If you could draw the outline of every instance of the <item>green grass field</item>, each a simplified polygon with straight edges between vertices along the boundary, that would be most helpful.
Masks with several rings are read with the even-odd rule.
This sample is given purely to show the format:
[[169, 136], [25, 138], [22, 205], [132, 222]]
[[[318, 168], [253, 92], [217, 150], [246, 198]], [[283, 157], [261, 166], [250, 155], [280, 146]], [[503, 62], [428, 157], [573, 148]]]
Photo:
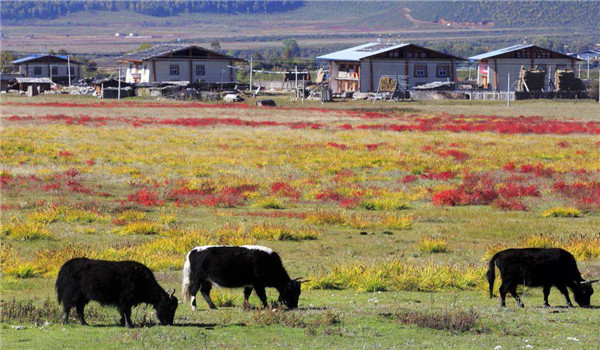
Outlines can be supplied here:
[[[593, 190], [600, 181], [600, 140], [593, 130], [598, 120], [598, 105], [590, 101], [524, 101], [507, 108], [503, 103], [452, 101], [393, 103], [340, 102], [327, 105], [277, 100], [285, 108], [265, 109], [242, 106], [193, 106], [184, 102], [100, 101], [89, 97], [45, 96], [31, 99], [2, 95], [1, 119], [2, 239], [2, 265], [0, 342], [3, 349], [88, 349], [291, 348], [540, 349], [592, 349], [598, 347], [599, 309], [566, 308], [564, 298], [553, 288], [549, 308], [544, 308], [540, 289], [520, 288], [526, 308], [520, 309], [509, 299], [505, 310], [498, 307], [498, 300], [489, 298], [483, 274], [492, 253], [506, 247], [558, 245], [575, 253], [584, 278], [600, 277], [600, 214]], [[152, 307], [140, 306], [132, 312], [136, 329], [118, 328], [118, 311], [91, 302], [85, 310], [90, 327], [79, 326], [73, 316], [68, 326], [60, 325], [60, 313], [53, 287], [58, 267], [71, 257], [83, 255], [113, 260], [136, 259], [151, 267], [164, 289], [175, 288], [180, 299], [181, 270], [187, 250], [201, 244], [262, 244], [277, 250], [291, 276], [312, 279], [304, 286], [298, 311], [259, 309], [256, 295], [251, 296], [251, 309], [242, 307], [242, 290], [212, 289], [219, 310], [210, 310], [200, 297], [196, 313], [186, 304], [179, 305], [173, 326], [158, 326]], [[446, 205], [436, 202], [435, 194], [463, 188], [471, 173], [481, 177], [477, 185], [496, 193], [495, 200]], [[547, 127], [548, 132], [444, 131], [436, 126], [527, 122], [519, 116], [542, 116], [519, 127]], [[543, 217], [548, 208], [578, 208], [578, 217]], [[535, 194], [513, 197], [505, 194], [510, 184], [536, 187]], [[434, 129], [398, 131], [389, 125], [412, 125], [418, 119]], [[556, 190], [559, 182], [581, 186], [576, 195]], [[558, 121], [583, 128], [569, 133], [557, 131]], [[269, 300], [278, 300], [276, 291], [268, 290]], [[592, 296], [592, 305], [600, 305], [599, 295]]]

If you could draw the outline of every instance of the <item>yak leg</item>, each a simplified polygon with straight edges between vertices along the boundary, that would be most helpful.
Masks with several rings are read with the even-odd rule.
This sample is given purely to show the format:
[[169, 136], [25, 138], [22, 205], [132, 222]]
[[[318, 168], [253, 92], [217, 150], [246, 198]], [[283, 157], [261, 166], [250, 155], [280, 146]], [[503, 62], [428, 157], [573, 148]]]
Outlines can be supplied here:
[[548, 299], [550, 292], [552, 286], [550, 285], [544, 285], [543, 287], [544, 303], [544, 307], [550, 307], [548, 300]]
[[193, 281], [189, 287], [191, 299], [190, 304], [193, 311], [195, 311], [197, 307], [196, 300], [196, 295], [198, 291], [200, 288], [200, 283], [195, 281]]
[[505, 303], [506, 295], [508, 291], [508, 284], [505, 282], [503, 282], [499, 288], [500, 298], [499, 296], [499, 301], [500, 307], [504, 307], [506, 306]]
[[208, 304], [211, 309], [217, 309], [216, 305], [213, 302], [210, 297], [210, 292], [212, 288], [212, 284], [209, 282], [204, 282], [206, 283], [202, 283], [202, 285], [200, 289], [201, 293], [205, 300]]
[[72, 307], [71, 305], [67, 305], [63, 300], [63, 306], [62, 321], [62, 325], [64, 325], [68, 324], [68, 320], [70, 311]]
[[256, 293], [263, 304], [263, 307], [268, 307], [267, 300], [266, 292], [264, 286], [260, 285], [254, 285], [254, 289], [256, 290]]
[[567, 287], [564, 285], [559, 285], [557, 287], [561, 293], [565, 296], [566, 302], [568, 307], [573, 307], [573, 305], [570, 299]]
[[518, 306], [522, 307], [523, 309], [524, 305], [522, 301], [517, 292], [517, 285], [516, 283], [512, 283], [510, 286], [509, 290], [511, 294], [515, 300]]
[[254, 287], [244, 287], [244, 305], [249, 305], [249, 298], [252, 292], [253, 288]]
[[84, 309], [86, 304], [85, 301], [79, 301], [76, 305], [76, 310], [78, 318], [82, 326], [83, 325], [88, 325], [84, 317]]
[[119, 309], [121, 316], [120, 322], [121, 326], [125, 326], [128, 328], [132, 328], [133, 324], [131, 320], [131, 306], [120, 306]]

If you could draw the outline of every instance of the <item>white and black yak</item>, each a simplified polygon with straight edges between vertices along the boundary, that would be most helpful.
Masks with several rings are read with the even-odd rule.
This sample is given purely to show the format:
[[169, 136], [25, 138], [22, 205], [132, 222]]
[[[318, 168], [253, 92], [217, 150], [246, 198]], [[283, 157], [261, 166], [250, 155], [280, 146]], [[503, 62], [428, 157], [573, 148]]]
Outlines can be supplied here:
[[513, 296], [520, 307], [525, 307], [517, 293], [517, 288], [519, 284], [532, 287], [543, 287], [544, 301], [544, 306], [549, 307], [548, 298], [551, 287], [555, 286], [565, 297], [568, 307], [573, 306], [569, 297], [568, 287], [573, 292], [576, 302], [582, 307], [589, 307], [593, 291], [592, 284], [599, 280], [587, 281], [582, 278], [575, 259], [571, 253], [559, 248], [524, 248], [522, 249], [508, 249], [495, 254], [490, 260], [487, 275], [490, 297], [492, 299], [495, 276], [495, 267], [498, 267], [502, 281], [500, 288], [500, 306], [505, 307], [506, 294], [509, 293]]
[[196, 310], [196, 295], [199, 290], [211, 309], [217, 309], [210, 297], [210, 292], [213, 286], [229, 288], [244, 288], [244, 300], [246, 304], [254, 288], [264, 307], [268, 307], [265, 287], [273, 287], [279, 291], [279, 301], [290, 309], [297, 308], [299, 297], [301, 293], [301, 283], [300, 278], [291, 279], [283, 266], [279, 255], [268, 247], [247, 245], [245, 246], [204, 246], [196, 247], [188, 253], [184, 266], [182, 287], [185, 300], [191, 300], [191, 309]]
[[75, 258], [66, 262], [60, 269], [55, 286], [59, 304], [63, 304], [63, 313], [62, 318], [63, 324], [67, 323], [70, 310], [75, 306], [79, 320], [82, 325], [87, 325], [84, 316], [84, 309], [87, 303], [93, 300], [105, 305], [117, 306], [121, 316], [120, 322], [121, 326], [132, 327], [131, 314], [131, 307], [144, 303], [154, 306], [159, 322], [164, 325], [169, 325], [173, 324], [175, 312], [178, 306], [177, 298], [173, 296], [175, 291], [169, 294], [158, 284], [151, 270], [143, 264], [132, 261], [114, 261], [96, 260], [84, 258]]

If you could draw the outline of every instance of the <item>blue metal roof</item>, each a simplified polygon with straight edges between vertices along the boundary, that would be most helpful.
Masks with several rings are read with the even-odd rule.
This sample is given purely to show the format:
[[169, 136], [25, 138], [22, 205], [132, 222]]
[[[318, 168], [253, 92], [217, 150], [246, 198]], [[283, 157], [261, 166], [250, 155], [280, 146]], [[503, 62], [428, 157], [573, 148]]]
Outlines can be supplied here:
[[[533, 47], [547, 51], [552, 52], [553, 54], [562, 56], [565, 58], [573, 58], [569, 56], [555, 51], [530, 44], [524, 45], [526, 44], [518, 44], [520, 45], [515, 45], [500, 49], [477, 55], [468, 58], [471, 60], [479, 61], [480, 60], [492, 58], [500, 55], [524, 49]], [[580, 59], [575, 58], [576, 60]]]
[[480, 60], [489, 58], [501, 55], [507, 53], [516, 51], [527, 48], [533, 47], [535, 45], [526, 45], [518, 44], [520, 45], [515, 45], [508, 47], [496, 50], [481, 54], [470, 57], [469, 58], [469, 59], [474, 60]]
[[395, 49], [410, 45], [410, 44], [403, 43], [399, 44], [391, 43], [373, 42], [375, 43], [369, 43], [350, 48], [325, 55], [316, 57], [316, 59], [323, 60], [332, 60], [355, 61], [359, 61], [362, 59]]
[[[36, 54], [12, 61], [10, 63], [17, 64], [23, 63], [27, 62], [44, 57], [51, 57], [60, 58], [64, 60], [68, 59], [67, 55], [60, 55], [40, 54]], [[72, 63], [78, 63], [76, 62], [72, 61], [74, 62]]]

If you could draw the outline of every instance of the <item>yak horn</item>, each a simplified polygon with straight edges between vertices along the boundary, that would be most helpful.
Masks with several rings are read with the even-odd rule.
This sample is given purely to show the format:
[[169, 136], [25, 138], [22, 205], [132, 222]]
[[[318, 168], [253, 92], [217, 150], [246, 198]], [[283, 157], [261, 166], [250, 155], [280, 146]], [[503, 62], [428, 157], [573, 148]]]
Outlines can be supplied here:
[[311, 280], [303, 280], [303, 277], [298, 277], [293, 280], [299, 283], [304, 283], [309, 281]]
[[587, 281], [587, 283], [592, 284], [592, 283], [596, 283], [596, 282], [600, 281], [599, 279], [595, 279], [597, 280], [591, 280]]
[[172, 298], [175, 292], [175, 289], [173, 288], [168, 292], [166, 292], [170, 294], [170, 298]]

